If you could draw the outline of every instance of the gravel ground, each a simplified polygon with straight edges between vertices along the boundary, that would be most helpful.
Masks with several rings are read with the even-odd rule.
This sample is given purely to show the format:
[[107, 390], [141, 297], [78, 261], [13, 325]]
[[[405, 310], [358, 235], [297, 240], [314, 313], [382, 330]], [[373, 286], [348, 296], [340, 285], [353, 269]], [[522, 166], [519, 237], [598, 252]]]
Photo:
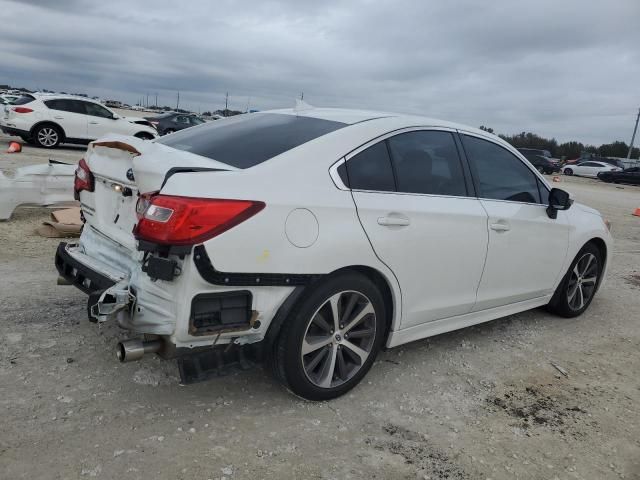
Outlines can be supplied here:
[[[178, 386], [175, 364], [150, 357], [138, 363], [118, 364], [113, 351], [117, 339], [126, 337], [114, 324], [97, 326], [86, 321], [84, 294], [71, 287], [57, 286], [53, 257], [58, 241], [35, 236], [34, 230], [50, 213], [46, 208], [19, 208], [11, 220], [0, 224], [0, 478], [22, 479], [129, 478], [198, 479], [320, 478], [325, 479], [595, 479], [640, 478], [640, 327], [640, 219], [630, 213], [640, 205], [640, 187], [606, 185], [593, 180], [563, 177], [560, 186], [572, 192], [579, 200], [602, 211], [612, 222], [616, 243], [608, 280], [584, 316], [574, 319], [559, 319], [540, 309], [417, 342], [382, 353], [363, 383], [348, 395], [328, 403], [308, 403], [291, 396], [259, 369], [186, 387]], [[78, 161], [83, 148], [48, 151], [27, 147], [21, 155], [0, 154], [0, 168], [7, 169], [52, 158]], [[551, 362], [568, 371], [568, 376], [561, 375]], [[0, 138], [4, 153], [7, 137]]]

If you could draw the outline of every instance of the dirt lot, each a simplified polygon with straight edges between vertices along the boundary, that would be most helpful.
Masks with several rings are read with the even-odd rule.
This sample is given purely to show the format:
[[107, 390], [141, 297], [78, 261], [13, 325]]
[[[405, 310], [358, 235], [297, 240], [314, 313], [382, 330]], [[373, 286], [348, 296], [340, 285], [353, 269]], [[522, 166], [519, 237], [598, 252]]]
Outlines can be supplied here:
[[[118, 364], [113, 347], [125, 334], [112, 324], [97, 326], [86, 321], [85, 296], [71, 287], [57, 286], [53, 257], [57, 241], [36, 236], [33, 229], [49, 215], [47, 209], [19, 209], [12, 220], [0, 224], [0, 479], [140, 478], [185, 479], [280, 479], [285, 478], [360, 479], [589, 479], [640, 478], [640, 218], [630, 215], [640, 204], [640, 187], [604, 185], [591, 179], [563, 178], [559, 185], [571, 191], [577, 199], [602, 211], [612, 221], [616, 245], [607, 282], [585, 315], [567, 321], [537, 310], [385, 351], [361, 386], [347, 396], [328, 403], [309, 403], [290, 396], [260, 369], [187, 387], [178, 386], [175, 364], [149, 357], [138, 363]], [[0, 154], [0, 169], [52, 159], [76, 161], [82, 154], [83, 148], [47, 151], [27, 147], [21, 155]], [[550, 362], [564, 367], [569, 376], [561, 375]], [[7, 139], [0, 137], [3, 153]]]

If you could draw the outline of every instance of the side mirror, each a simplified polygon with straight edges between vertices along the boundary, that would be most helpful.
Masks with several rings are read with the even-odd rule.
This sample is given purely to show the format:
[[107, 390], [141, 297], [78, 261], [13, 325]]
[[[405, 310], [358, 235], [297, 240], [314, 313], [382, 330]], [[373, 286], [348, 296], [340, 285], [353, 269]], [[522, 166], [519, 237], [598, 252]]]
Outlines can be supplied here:
[[569, 193], [563, 190], [556, 188], [552, 188], [549, 194], [549, 205], [546, 210], [549, 217], [553, 219], [557, 218], [557, 210], [568, 210], [574, 202], [570, 197]]

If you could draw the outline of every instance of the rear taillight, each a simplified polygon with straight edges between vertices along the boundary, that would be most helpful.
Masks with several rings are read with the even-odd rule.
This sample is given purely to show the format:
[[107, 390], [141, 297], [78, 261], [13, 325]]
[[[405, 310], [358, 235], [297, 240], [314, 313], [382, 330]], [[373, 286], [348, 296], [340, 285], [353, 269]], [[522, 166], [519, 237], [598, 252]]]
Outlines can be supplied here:
[[263, 202], [244, 200], [210, 199], [174, 196], [156, 195], [151, 197], [141, 196], [138, 202], [137, 210], [147, 203], [133, 232], [137, 239], [165, 245], [191, 245], [204, 242], [228, 230], [253, 216], [266, 206]]
[[32, 113], [33, 111], [33, 109], [26, 107], [12, 107], [12, 111], [16, 112], [17, 113]]
[[90, 192], [94, 192], [94, 177], [89, 168], [85, 160], [81, 159], [75, 172], [74, 185], [74, 198], [79, 201], [79, 195], [81, 191], [85, 190]]

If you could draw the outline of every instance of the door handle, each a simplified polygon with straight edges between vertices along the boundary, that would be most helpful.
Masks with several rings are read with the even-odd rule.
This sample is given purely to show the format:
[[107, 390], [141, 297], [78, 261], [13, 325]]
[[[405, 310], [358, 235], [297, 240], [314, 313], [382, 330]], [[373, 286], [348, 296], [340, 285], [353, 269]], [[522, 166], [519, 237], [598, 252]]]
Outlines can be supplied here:
[[377, 223], [382, 226], [406, 226], [410, 225], [410, 221], [407, 217], [388, 216], [385, 217], [380, 217], [377, 219]]
[[500, 232], [508, 231], [510, 230], [510, 226], [506, 224], [502, 223], [492, 223], [494, 224], [490, 224], [490, 228], [495, 231]]
[[94, 124], [100, 124], [98, 123], [100, 122], [92, 121], [88, 123], [96, 125]]
[[55, 119], [64, 119], [64, 117], [62, 116], [54, 116]]

